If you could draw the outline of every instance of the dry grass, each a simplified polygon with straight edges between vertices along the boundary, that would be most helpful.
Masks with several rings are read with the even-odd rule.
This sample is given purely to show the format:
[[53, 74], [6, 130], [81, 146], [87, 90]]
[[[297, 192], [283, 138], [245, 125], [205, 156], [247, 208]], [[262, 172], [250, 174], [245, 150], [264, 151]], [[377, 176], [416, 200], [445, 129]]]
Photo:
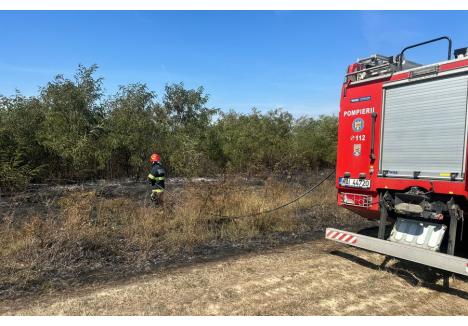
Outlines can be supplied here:
[[177, 189], [167, 195], [164, 207], [152, 208], [148, 202], [124, 197], [107, 199], [98, 196], [96, 191], [75, 191], [59, 199], [56, 204], [60, 214], [33, 215], [19, 222], [6, 218], [0, 225], [0, 298], [16, 298], [28, 293], [69, 287], [112, 276], [126, 275], [150, 270], [159, 264], [182, 259], [204, 247], [247, 243], [260, 240], [272, 243], [278, 242], [278, 235], [304, 235], [328, 225], [350, 224], [362, 222], [350, 213], [337, 207], [335, 203], [336, 194], [332, 181], [326, 183], [304, 199], [282, 210], [259, 216], [233, 219], [223, 217], [219, 215], [240, 215], [270, 208], [290, 200], [306, 189], [297, 183], [286, 183], [270, 179], [261, 186], [245, 186], [237, 180], [224, 180], [210, 184], [192, 183]]
[[[83, 291], [58, 295], [53, 298], [40, 299], [19, 310], [0, 305], [0, 313], [20, 315], [468, 315], [468, 282], [456, 279], [448, 290], [443, 288], [440, 282], [431, 286], [415, 286], [408, 278], [388, 270], [380, 270], [379, 265], [384, 261], [384, 256], [324, 240], [316, 240], [283, 248], [277, 248], [260, 253], [255, 253], [153, 273], [130, 281], [87, 289]], [[424, 279], [431, 279], [431, 273], [425, 267], [407, 263], [406, 268]], [[398, 267], [402, 262], [395, 260], [388, 265]]]

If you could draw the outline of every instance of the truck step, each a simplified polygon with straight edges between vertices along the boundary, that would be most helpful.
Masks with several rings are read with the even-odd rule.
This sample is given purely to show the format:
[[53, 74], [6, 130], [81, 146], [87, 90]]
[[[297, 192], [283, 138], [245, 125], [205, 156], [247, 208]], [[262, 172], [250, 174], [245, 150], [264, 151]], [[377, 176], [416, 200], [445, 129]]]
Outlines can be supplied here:
[[432, 250], [424, 249], [397, 242], [389, 241], [354, 233], [332, 228], [327, 228], [325, 234], [326, 239], [336, 241], [345, 244], [368, 250], [390, 256], [414, 262], [463, 275], [468, 276], [468, 259], [436, 252]]

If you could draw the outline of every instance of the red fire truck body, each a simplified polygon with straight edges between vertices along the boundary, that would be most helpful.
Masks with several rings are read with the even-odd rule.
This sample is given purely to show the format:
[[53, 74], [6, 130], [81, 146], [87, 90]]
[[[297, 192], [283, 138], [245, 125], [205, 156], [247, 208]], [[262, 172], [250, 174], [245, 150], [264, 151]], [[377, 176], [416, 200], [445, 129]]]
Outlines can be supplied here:
[[[455, 243], [460, 248], [467, 245], [462, 243], [464, 218], [468, 209], [468, 181], [466, 177], [468, 126], [468, 47], [455, 50], [455, 58], [451, 59], [452, 43], [448, 36], [436, 39], [406, 47], [399, 55], [391, 57], [376, 55], [361, 60], [349, 66], [341, 93], [339, 120], [336, 174], [336, 185], [338, 192], [338, 204], [368, 219], [379, 219], [379, 229], [377, 238], [330, 228], [326, 229], [326, 238], [392, 256], [417, 262], [468, 276], [468, 259], [455, 256]], [[440, 40], [449, 41], [448, 56], [446, 61], [428, 65], [420, 65], [406, 60], [404, 54], [406, 50]], [[393, 222], [390, 235], [387, 222]]]
[[[406, 83], [428, 81], [430, 77], [425, 76], [418, 80], [410, 79], [411, 72], [419, 68], [415, 68], [411, 71], [404, 71], [372, 80], [364, 80], [360, 82], [343, 83], [340, 103], [336, 179], [338, 191], [338, 204], [346, 207], [365, 217], [372, 219], [379, 218], [379, 191], [389, 189], [402, 191], [416, 186], [428, 191], [432, 189], [438, 193], [455, 195], [468, 199], [468, 180], [451, 180], [448, 174], [452, 171], [439, 171], [439, 178], [413, 178], [383, 177], [379, 170], [380, 165], [381, 137], [383, 121], [383, 113], [385, 86], [390, 86], [395, 83]], [[462, 59], [437, 64], [438, 74], [432, 78], [450, 78], [450, 76], [468, 75], [468, 59]], [[348, 172], [351, 178], [359, 179], [360, 175], [371, 182], [369, 188], [357, 188], [340, 185], [339, 180]], [[350, 205], [343, 201], [346, 193], [360, 194], [371, 197], [362, 199], [367, 207], [362, 207], [357, 203]], [[435, 142], [441, 141], [436, 134], [427, 129], [423, 137]], [[437, 123], [445, 126], [444, 115], [444, 107], [440, 107], [440, 115]], [[403, 128], [412, 128], [416, 127], [407, 124], [405, 120], [399, 120]], [[371, 158], [371, 141], [374, 136], [374, 159]], [[362, 129], [353, 128], [353, 123], [362, 123]], [[459, 160], [466, 160], [462, 151]], [[375, 129], [370, 128], [375, 118]], [[405, 159], [403, 150], [401, 160]]]

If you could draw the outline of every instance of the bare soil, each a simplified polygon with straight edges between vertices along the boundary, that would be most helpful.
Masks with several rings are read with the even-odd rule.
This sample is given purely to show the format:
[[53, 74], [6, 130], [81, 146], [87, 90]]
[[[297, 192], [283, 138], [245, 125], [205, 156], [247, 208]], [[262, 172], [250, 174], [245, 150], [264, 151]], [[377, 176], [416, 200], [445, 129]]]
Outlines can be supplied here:
[[10, 303], [0, 305], [0, 311], [6, 315], [468, 315], [468, 282], [466, 278], [457, 278], [452, 281], [449, 289], [443, 286], [440, 272], [415, 264], [394, 259], [385, 268], [381, 268], [384, 256], [320, 239], [298, 244], [284, 246], [261, 252], [257, 251], [160, 271], [126, 281], [99, 287], [90, 287], [51, 296], [45, 295], [26, 304]]

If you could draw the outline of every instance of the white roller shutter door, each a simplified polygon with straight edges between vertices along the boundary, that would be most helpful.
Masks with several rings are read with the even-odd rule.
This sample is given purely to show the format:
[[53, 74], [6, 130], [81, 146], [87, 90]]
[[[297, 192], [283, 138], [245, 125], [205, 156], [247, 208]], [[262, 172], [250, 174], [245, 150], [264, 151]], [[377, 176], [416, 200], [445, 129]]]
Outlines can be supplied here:
[[392, 86], [385, 89], [384, 98], [383, 125], [381, 148], [380, 173], [390, 177], [412, 177], [416, 174], [420, 178], [463, 179], [465, 150], [468, 83], [468, 75], [453, 76]]

